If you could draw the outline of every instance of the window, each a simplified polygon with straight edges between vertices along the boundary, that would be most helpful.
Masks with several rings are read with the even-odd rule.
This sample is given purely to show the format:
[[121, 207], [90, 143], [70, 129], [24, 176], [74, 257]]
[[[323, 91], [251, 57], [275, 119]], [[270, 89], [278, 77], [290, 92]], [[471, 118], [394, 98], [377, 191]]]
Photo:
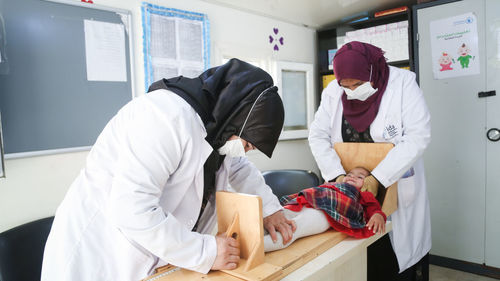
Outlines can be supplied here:
[[313, 119], [314, 109], [314, 103], [312, 74], [313, 64], [308, 64], [288, 62], [277, 62], [277, 84], [279, 88], [279, 93], [283, 101], [285, 112], [285, 118], [283, 131], [280, 137], [281, 140], [288, 139], [307, 138], [309, 126]]
[[[308, 64], [289, 62], [277, 62], [273, 64], [269, 60], [261, 59], [244, 58], [238, 57], [240, 59], [258, 67], [272, 75], [276, 86], [278, 86], [278, 92], [282, 99], [285, 111], [285, 118], [283, 131], [279, 140], [307, 138], [309, 126], [313, 119], [314, 111], [314, 99], [312, 74], [313, 68], [312, 64]], [[233, 56], [224, 55], [221, 60], [222, 64], [226, 63]]]
[[248, 63], [252, 65], [260, 68], [269, 73], [269, 72], [266, 66], [265, 60], [251, 59], [247, 59], [238, 57], [224, 56], [222, 59], [222, 64], [223, 64], [227, 63], [230, 59], [235, 58], [239, 59]]

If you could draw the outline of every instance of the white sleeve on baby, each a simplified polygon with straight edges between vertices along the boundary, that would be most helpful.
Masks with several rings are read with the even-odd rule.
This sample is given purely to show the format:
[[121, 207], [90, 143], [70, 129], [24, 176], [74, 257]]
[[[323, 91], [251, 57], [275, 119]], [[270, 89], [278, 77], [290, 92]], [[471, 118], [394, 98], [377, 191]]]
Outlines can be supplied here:
[[271, 236], [268, 234], [264, 235], [264, 248], [265, 252], [273, 251], [285, 248], [287, 247], [297, 239], [303, 237], [321, 233], [329, 229], [330, 226], [325, 214], [322, 211], [311, 208], [304, 207], [300, 212], [295, 212], [285, 209], [285, 215], [287, 218], [295, 221], [297, 227], [295, 232], [293, 233], [292, 240], [284, 246], [281, 234], [278, 234], [276, 243], [273, 242]]

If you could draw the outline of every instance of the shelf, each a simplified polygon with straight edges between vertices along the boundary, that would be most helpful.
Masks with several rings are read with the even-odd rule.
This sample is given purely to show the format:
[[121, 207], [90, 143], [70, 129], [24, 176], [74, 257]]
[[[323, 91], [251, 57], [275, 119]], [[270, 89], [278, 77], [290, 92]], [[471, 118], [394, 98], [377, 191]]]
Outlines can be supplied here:
[[329, 75], [333, 74], [333, 70], [319, 70], [318, 74], [322, 76], [325, 75]]
[[404, 66], [410, 66], [410, 61], [408, 60], [401, 60], [399, 61], [395, 61], [387, 62], [388, 65], [399, 67]]
[[358, 22], [350, 23], [345, 24], [356, 29], [359, 29], [373, 26], [385, 24], [395, 22], [407, 20], [409, 20], [409, 10], [407, 11], [395, 14], [388, 15], [380, 17], [367, 19], [367, 20]]

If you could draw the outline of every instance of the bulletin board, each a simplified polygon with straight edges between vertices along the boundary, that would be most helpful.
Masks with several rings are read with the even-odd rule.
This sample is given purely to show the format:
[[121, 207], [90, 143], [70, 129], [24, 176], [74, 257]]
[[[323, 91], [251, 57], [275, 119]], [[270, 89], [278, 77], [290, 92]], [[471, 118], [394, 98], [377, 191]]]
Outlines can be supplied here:
[[[0, 4], [0, 12], [3, 17], [5, 44], [1, 46], [3, 71], [0, 72], [0, 110], [2, 117], [4, 148], [7, 157], [20, 157], [48, 153], [87, 149], [94, 144], [99, 133], [122, 106], [133, 98], [131, 43], [130, 11], [72, 1], [8, 0], [2, 0]], [[88, 30], [85, 22], [111, 24], [119, 27], [124, 35], [120, 35], [123, 43], [121, 67], [111, 73], [120, 72], [122, 79], [115, 80], [106, 78], [106, 70], [98, 75], [89, 72], [88, 56]], [[102, 81], [96, 78], [103, 77]]]

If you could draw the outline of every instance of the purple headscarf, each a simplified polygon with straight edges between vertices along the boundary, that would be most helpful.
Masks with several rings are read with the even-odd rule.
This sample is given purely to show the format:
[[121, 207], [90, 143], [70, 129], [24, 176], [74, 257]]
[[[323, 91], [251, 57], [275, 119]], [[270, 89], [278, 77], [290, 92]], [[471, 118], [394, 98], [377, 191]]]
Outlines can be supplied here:
[[[355, 100], [348, 100], [345, 93], [342, 95], [343, 113], [346, 120], [359, 132], [363, 132], [368, 128], [375, 118], [378, 112], [382, 97], [387, 87], [389, 76], [389, 68], [386, 62], [382, 49], [367, 43], [363, 43], [356, 41], [352, 41], [342, 46], [337, 52], [333, 60], [334, 73], [339, 84], [342, 79], [355, 79], [373, 82], [373, 87], [379, 90], [365, 101]], [[371, 81], [370, 78], [370, 71], [371, 73]]]

